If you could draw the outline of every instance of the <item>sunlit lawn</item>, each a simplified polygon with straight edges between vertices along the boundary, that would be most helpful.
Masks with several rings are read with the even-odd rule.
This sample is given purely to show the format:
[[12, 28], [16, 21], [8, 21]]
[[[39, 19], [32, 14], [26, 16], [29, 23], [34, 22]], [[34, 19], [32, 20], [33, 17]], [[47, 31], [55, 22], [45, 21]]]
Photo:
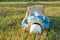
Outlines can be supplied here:
[[[21, 22], [25, 15], [26, 10], [27, 6], [36, 5], [34, 4], [30, 4], [32, 3], [28, 4], [22, 4], [24, 5], [20, 4], [0, 4], [0, 40], [60, 40], [60, 5], [58, 4], [56, 4], [52, 5], [54, 4], [47, 5], [49, 4], [45, 4], [45, 11], [46, 15], [51, 19], [51, 21], [50, 31], [47, 35], [47, 31], [45, 31], [41, 34], [40, 35], [38, 34], [34, 35], [36, 34], [32, 34], [25, 32], [24, 31], [21, 27]], [[40, 4], [39, 3], [39, 5], [40, 5]]]

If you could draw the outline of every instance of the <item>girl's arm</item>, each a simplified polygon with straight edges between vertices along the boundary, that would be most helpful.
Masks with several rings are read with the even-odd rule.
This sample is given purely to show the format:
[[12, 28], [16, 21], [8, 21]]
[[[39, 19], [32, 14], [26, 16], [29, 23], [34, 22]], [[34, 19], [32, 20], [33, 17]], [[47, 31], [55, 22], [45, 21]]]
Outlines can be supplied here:
[[22, 22], [22, 27], [24, 28], [27, 24], [27, 19], [25, 17]]
[[27, 18], [29, 15], [29, 6], [27, 9], [25, 18]]
[[29, 13], [29, 8], [27, 8], [26, 15], [22, 22], [22, 26], [25, 30], [25, 28], [27, 25], [27, 20]]

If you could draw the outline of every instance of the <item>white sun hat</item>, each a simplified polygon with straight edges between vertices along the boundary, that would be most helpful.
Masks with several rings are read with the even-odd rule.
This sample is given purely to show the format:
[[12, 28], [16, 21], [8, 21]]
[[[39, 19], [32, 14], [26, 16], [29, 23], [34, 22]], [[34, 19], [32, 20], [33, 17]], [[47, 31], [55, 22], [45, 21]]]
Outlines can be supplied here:
[[40, 26], [41, 25], [36, 24], [32, 24], [30, 28], [30, 33], [41, 33], [42, 29]]

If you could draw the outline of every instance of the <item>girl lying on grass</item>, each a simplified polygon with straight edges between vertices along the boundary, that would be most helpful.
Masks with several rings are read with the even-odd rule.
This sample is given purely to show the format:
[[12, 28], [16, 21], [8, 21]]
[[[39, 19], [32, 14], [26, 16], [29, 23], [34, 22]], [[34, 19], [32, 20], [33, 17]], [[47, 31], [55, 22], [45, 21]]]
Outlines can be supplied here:
[[[37, 5], [29, 7], [28, 6], [26, 13], [26, 15], [22, 22], [22, 26], [24, 30], [28, 31], [29, 30], [25, 30], [29, 27], [30, 33], [38, 33], [36, 32], [40, 33], [41, 33], [41, 32], [43, 28], [49, 30], [50, 23], [50, 19], [46, 16], [45, 15], [44, 10], [44, 6], [42, 5]], [[29, 26], [30, 24], [30, 28]], [[42, 28], [42, 26], [43, 26], [43, 27]]]

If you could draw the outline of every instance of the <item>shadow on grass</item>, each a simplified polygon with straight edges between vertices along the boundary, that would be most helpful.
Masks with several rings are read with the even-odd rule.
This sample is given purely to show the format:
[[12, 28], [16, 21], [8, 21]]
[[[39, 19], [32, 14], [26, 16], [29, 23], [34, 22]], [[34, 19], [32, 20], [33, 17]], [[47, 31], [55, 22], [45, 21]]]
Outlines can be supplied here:
[[60, 17], [50, 16], [49, 17], [51, 20], [50, 32], [48, 35], [48, 38], [51, 40], [56, 40], [60, 39], [59, 35], [60, 37]]
[[51, 20], [51, 29], [54, 29], [56, 31], [60, 31], [59, 28], [60, 30], [60, 17], [49, 16], [49, 17]]

